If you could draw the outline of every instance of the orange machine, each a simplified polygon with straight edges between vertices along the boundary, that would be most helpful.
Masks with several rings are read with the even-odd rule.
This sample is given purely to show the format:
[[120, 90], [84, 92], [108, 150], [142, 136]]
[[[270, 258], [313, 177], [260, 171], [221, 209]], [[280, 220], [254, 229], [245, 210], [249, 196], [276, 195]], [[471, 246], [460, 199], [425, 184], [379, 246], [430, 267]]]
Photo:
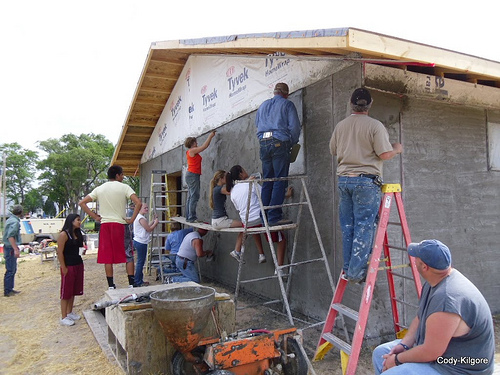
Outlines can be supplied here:
[[165, 290], [151, 294], [151, 301], [155, 315], [163, 329], [164, 333], [168, 340], [177, 350], [172, 359], [172, 375], [307, 375], [308, 369], [308, 363], [301, 349], [300, 342], [301, 338], [295, 328], [271, 331], [254, 329], [237, 332], [226, 337], [208, 338], [201, 337], [201, 333], [205, 327], [210, 316], [214, 301], [215, 290], [208, 287], [184, 287]]

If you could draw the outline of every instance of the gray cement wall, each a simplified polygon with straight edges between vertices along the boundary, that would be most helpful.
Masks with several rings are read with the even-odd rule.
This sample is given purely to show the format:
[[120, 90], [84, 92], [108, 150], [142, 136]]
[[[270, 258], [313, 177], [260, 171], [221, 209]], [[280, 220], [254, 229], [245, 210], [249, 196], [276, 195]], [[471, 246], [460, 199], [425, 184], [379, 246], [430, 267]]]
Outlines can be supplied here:
[[447, 244], [452, 251], [453, 265], [472, 281], [483, 293], [494, 312], [500, 312], [500, 278], [498, 270], [500, 263], [497, 255], [499, 250], [500, 204], [498, 197], [500, 178], [499, 172], [488, 171], [487, 160], [487, 138], [486, 134], [487, 118], [494, 122], [499, 120], [499, 112], [413, 100], [405, 111], [403, 123], [403, 131], [405, 142], [405, 151], [403, 159], [406, 193], [406, 204], [413, 240], [418, 241], [428, 238], [436, 238]]
[[[487, 171], [486, 121], [500, 122], [500, 112], [473, 107], [458, 106], [430, 100], [404, 97], [388, 92], [381, 81], [370, 86], [380, 85], [381, 91], [373, 90], [374, 105], [369, 115], [380, 120], [387, 127], [391, 142], [402, 141], [404, 148], [404, 155], [384, 163], [384, 179], [386, 183], [402, 183], [406, 212], [413, 240], [418, 241], [429, 238], [437, 238], [450, 246], [453, 256], [453, 265], [473, 281], [486, 297], [494, 314], [500, 312], [498, 258], [494, 256], [499, 251], [500, 201], [497, 197], [500, 173]], [[338, 277], [342, 265], [341, 238], [337, 213], [338, 200], [335, 188], [335, 161], [329, 154], [328, 143], [335, 124], [350, 113], [348, 102], [353, 89], [360, 86], [364, 80], [362, 65], [354, 64], [294, 94], [293, 99], [303, 119], [303, 144], [301, 149], [309, 194], [334, 278]], [[254, 124], [255, 111], [217, 129], [217, 135], [209, 148], [203, 152], [202, 192], [198, 208], [198, 217], [210, 222], [208, 202], [209, 182], [216, 169], [228, 170], [232, 165], [240, 164], [250, 173], [261, 170]], [[291, 301], [291, 309], [324, 320], [332, 295], [328, 290], [326, 274], [320, 265], [309, 265], [298, 269], [294, 276]], [[214, 248], [218, 256], [215, 263], [201, 262], [203, 275], [228, 285], [236, 285], [237, 263], [228, 255], [234, 248], [236, 234], [211, 233], [205, 237], [206, 248]], [[391, 330], [390, 307], [384, 273], [380, 273], [366, 335], [374, 337]], [[141, 166], [141, 181], [144, 191], [149, 191], [150, 170], [158, 168], [166, 169], [170, 173], [179, 172], [185, 159], [183, 148], [177, 148]], [[268, 263], [258, 265], [255, 245], [249, 239], [246, 249], [247, 262], [243, 272], [243, 278], [271, 275], [273, 270], [269, 249], [265, 247]], [[298, 251], [299, 257], [307, 258], [316, 257], [319, 251], [311, 220], [302, 220], [299, 236]], [[276, 282], [268, 281], [245, 286], [252, 293], [274, 298], [279, 296]], [[352, 287], [346, 295], [345, 303], [357, 309], [362, 291], [360, 287]], [[398, 290], [412, 297], [415, 293], [411, 285], [397, 283]], [[392, 244], [403, 246], [401, 236], [395, 232], [390, 234]], [[229, 200], [226, 208], [230, 217], [237, 218], [237, 214]], [[288, 208], [287, 216], [293, 219], [298, 211]], [[409, 321], [415, 314], [410, 308], [405, 314]], [[290, 252], [293, 239], [292, 233], [287, 233]], [[204, 141], [206, 134], [198, 140]]]

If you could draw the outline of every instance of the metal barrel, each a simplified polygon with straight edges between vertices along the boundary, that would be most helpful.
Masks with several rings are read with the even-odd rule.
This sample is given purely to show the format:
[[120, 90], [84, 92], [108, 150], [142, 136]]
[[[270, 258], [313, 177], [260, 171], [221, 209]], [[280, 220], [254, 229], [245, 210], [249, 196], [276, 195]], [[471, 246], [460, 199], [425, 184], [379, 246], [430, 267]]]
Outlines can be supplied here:
[[180, 287], [155, 292], [150, 295], [152, 305], [156, 319], [158, 320], [168, 341], [179, 351], [183, 353], [189, 352], [195, 348], [202, 337], [202, 332], [206, 326], [215, 301], [215, 289], [203, 286], [179, 286]]

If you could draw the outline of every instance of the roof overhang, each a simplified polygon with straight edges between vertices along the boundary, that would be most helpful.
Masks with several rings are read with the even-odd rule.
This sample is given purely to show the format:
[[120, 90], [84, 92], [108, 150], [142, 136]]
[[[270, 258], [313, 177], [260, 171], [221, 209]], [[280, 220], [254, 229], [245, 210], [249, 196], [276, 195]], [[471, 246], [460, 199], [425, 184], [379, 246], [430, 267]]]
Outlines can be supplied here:
[[112, 164], [121, 165], [127, 175], [138, 175], [141, 158], [161, 114], [190, 55], [219, 55], [234, 56], [238, 55], [264, 57], [277, 52], [301, 59], [340, 59], [394, 65], [408, 70], [500, 88], [500, 63], [486, 59], [353, 28], [239, 35], [209, 38], [169, 41], [152, 43], [113, 155]]

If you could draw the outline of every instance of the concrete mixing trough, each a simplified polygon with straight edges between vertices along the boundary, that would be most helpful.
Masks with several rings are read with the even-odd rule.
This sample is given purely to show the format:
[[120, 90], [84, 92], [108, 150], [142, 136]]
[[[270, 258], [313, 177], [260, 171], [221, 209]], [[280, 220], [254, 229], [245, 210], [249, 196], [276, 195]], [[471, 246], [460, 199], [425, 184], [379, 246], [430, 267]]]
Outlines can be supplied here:
[[153, 309], [155, 316], [160, 324], [167, 339], [176, 349], [183, 353], [189, 352], [195, 348], [202, 337], [203, 330], [206, 326], [215, 302], [215, 289], [203, 286], [184, 286], [176, 288], [154, 292], [150, 296]]

